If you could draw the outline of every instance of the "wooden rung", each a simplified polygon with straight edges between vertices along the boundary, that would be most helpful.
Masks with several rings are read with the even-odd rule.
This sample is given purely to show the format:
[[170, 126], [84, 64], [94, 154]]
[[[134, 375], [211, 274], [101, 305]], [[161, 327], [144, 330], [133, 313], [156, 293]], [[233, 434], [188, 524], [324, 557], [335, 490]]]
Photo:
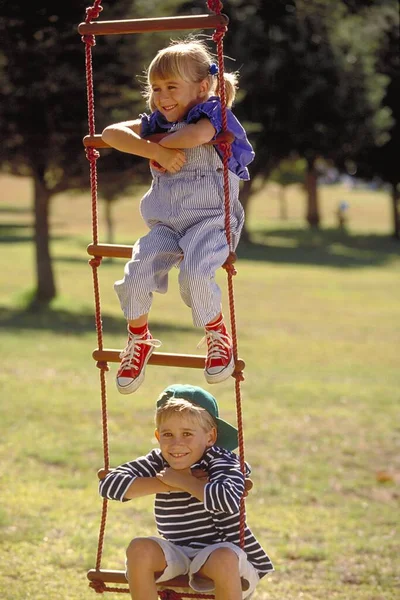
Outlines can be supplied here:
[[87, 251], [89, 255], [99, 257], [129, 258], [129, 260], [132, 256], [132, 246], [125, 245], [103, 244], [91, 244], [87, 246]]
[[[89, 255], [96, 257], [101, 257], [126, 258], [130, 259], [132, 256], [132, 250], [133, 246], [127, 245], [105, 244], [89, 244], [87, 247], [87, 251]], [[236, 260], [236, 255], [234, 255], [232, 262], [233, 264]], [[223, 267], [231, 261], [227, 260]], [[183, 258], [183, 252], [182, 255]]]
[[[204, 369], [205, 361], [206, 356], [195, 355], [153, 352], [148, 362], [148, 364], [160, 366], [192, 368]], [[92, 354], [93, 359], [102, 362], [111, 362], [120, 363], [120, 350], [110, 349], [102, 349], [104, 350], [95, 349]], [[245, 369], [245, 364], [243, 360], [239, 358], [236, 363], [235, 372], [241, 372]]]
[[[110, 148], [110, 146], [102, 140], [101, 134], [96, 134], [92, 136], [88, 135], [83, 138], [83, 143], [84, 147], [103, 148]], [[215, 139], [209, 142], [210, 145], [217, 145], [223, 142], [233, 143], [235, 138], [234, 134], [228, 131], [218, 135]], [[151, 140], [151, 135], [147, 138]]]
[[107, 583], [117, 583], [126, 584], [127, 580], [125, 574], [126, 573], [122, 571], [112, 570], [100, 570], [92, 569], [87, 572], [87, 578], [91, 581], [101, 581]]
[[[167, 353], [153, 352], [148, 362], [148, 364], [160, 366], [166, 366], [192, 368], [204, 369], [205, 360], [205, 356]], [[118, 363], [121, 361], [120, 356], [120, 350], [108, 349], [98, 350], [100, 349], [95, 349], [92, 354], [93, 360], [104, 362], [111, 362]]]
[[[112, 583], [127, 584], [126, 576], [124, 571], [108, 570], [102, 570], [90, 569], [87, 574], [87, 578], [91, 581], [100, 581], [106, 583]], [[189, 588], [188, 579], [186, 576], [180, 576], [174, 579], [164, 582], [158, 585], [163, 588], [167, 587], [184, 588]], [[160, 573], [156, 573], [156, 579], [162, 574]]]
[[84, 147], [103, 148], [110, 148], [110, 147], [107, 143], [102, 140], [102, 138], [101, 134], [96, 134], [92, 136], [88, 135], [86, 135], [83, 139], [83, 143]]
[[90, 34], [97, 35], [122, 34], [128, 34], [161, 31], [204, 29], [213, 29], [222, 26], [227, 26], [229, 22], [228, 16], [222, 14], [205, 14], [201, 15], [195, 15], [157, 18], [120, 20], [110, 21], [95, 21], [88, 23], [83, 22], [78, 25], [78, 32], [82, 35], [86, 35]]

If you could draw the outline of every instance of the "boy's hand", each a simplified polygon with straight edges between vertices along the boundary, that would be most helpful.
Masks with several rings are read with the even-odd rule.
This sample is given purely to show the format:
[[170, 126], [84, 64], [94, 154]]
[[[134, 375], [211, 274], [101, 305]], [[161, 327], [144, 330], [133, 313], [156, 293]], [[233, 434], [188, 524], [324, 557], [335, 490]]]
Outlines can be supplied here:
[[156, 155], [154, 161], [167, 171], [173, 173], [178, 173], [186, 161], [186, 157], [184, 152], [182, 150], [170, 148], [165, 148], [158, 144]]
[[181, 470], [176, 470], [170, 467], [167, 467], [160, 472], [156, 474], [156, 477], [169, 487], [184, 489], [184, 485], [188, 478], [192, 478], [192, 476], [190, 468]]
[[[201, 469], [192, 469], [191, 472], [192, 476], [196, 477], [196, 478], [206, 482], [208, 482], [208, 473], [205, 471]], [[248, 495], [253, 486], [253, 483], [251, 479], [247, 478], [245, 480], [245, 489], [243, 495], [245, 499]]]
[[[187, 490], [185, 485], [192, 477], [205, 483], [208, 483], [208, 473], [201, 469], [195, 469], [191, 470], [190, 468], [182, 470], [175, 470], [170, 467], [168, 467], [155, 475], [170, 491], [183, 490]], [[247, 478], [245, 481], [245, 487], [243, 497], [246, 498], [253, 485], [252, 480]]]
[[191, 469], [191, 474], [198, 479], [204, 480], [207, 482], [209, 477], [208, 476], [208, 472], [202, 469]]

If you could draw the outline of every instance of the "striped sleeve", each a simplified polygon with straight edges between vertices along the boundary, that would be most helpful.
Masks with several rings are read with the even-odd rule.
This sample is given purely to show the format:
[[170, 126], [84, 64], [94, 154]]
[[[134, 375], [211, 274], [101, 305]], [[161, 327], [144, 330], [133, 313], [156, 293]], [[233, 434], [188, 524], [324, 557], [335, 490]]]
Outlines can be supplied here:
[[157, 448], [145, 456], [140, 457], [133, 461], [125, 463], [110, 471], [104, 479], [99, 484], [99, 492], [102, 497], [110, 499], [117, 500], [124, 502], [129, 500], [124, 498], [126, 491], [136, 478], [141, 477], [153, 477], [162, 470], [164, 465], [161, 453]]
[[211, 513], [220, 513], [235, 514], [239, 512], [240, 508], [240, 503], [244, 490], [244, 476], [240, 468], [240, 462], [233, 453], [214, 447], [208, 453], [210, 459], [207, 466], [209, 477], [209, 481], [206, 485], [204, 491], [204, 506], [207, 511]]

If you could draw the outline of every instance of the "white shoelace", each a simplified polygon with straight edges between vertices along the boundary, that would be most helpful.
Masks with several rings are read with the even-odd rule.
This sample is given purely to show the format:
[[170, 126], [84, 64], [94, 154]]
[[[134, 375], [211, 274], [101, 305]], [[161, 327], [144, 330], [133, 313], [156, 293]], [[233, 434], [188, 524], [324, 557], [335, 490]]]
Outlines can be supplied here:
[[140, 354], [140, 346], [146, 345], [151, 346], [157, 348], [161, 346], [161, 341], [157, 339], [152, 338], [146, 339], [142, 339], [140, 335], [136, 335], [129, 332], [129, 336], [127, 345], [124, 349], [120, 354], [121, 361], [120, 368], [120, 372], [128, 368], [132, 368], [139, 371], [140, 361], [141, 363]]
[[213, 330], [206, 330], [206, 333], [197, 346], [198, 349], [203, 346], [207, 340], [208, 350], [207, 358], [210, 362], [210, 360], [222, 358], [228, 358], [232, 343], [229, 335], [223, 334], [217, 331]]

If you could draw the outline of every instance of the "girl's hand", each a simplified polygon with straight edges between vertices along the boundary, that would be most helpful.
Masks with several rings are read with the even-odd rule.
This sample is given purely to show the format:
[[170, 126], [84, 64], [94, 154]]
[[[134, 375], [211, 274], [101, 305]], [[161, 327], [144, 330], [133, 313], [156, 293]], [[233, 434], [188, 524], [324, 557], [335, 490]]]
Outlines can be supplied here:
[[170, 148], [165, 148], [158, 144], [157, 153], [154, 159], [159, 165], [167, 171], [171, 173], [178, 173], [186, 161], [186, 157], [185, 154], [182, 150]]
[[150, 164], [151, 168], [160, 173], [166, 173], [166, 169], [163, 167], [157, 162], [153, 160], [150, 160]]

